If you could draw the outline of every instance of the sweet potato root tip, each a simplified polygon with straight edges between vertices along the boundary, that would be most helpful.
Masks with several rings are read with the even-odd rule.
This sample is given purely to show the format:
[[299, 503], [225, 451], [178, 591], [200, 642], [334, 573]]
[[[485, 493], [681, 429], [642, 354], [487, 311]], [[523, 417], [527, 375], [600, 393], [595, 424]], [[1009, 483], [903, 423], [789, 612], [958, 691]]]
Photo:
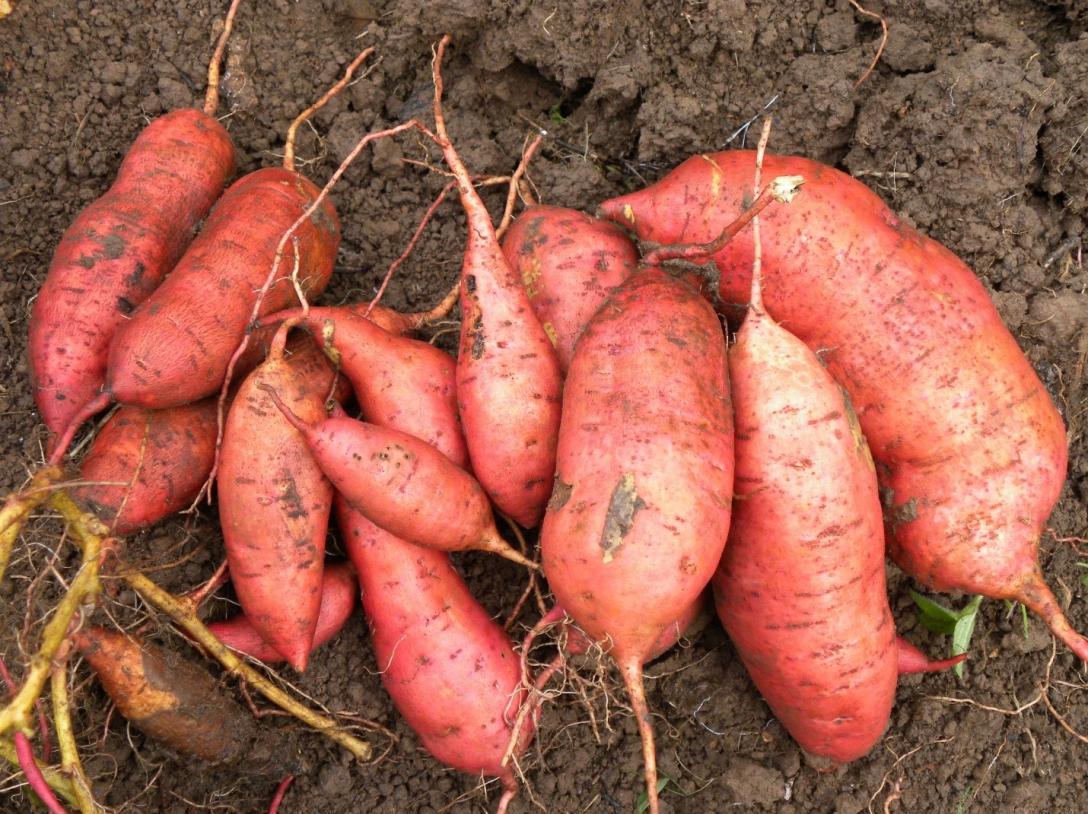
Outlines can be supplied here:
[[312, 427], [305, 422], [286, 405], [274, 388], [267, 385], [262, 385], [260, 389], [266, 392], [283, 415], [297, 430], [305, 435], [311, 431]]
[[1043, 579], [1041, 572], [1037, 565], [1035, 572], [1023, 582], [1018, 592], [1010, 597], [1020, 602], [1040, 617], [1050, 628], [1053, 634], [1083, 661], [1088, 662], [1088, 640], [1074, 629], [1070, 624], [1053, 594]]
[[941, 660], [930, 660], [926, 654], [904, 638], [896, 636], [897, 656], [897, 667], [899, 675], [943, 671], [963, 662], [969, 657], [967, 653]]
[[225, 18], [223, 29], [219, 37], [208, 68], [206, 93], [203, 111], [207, 116], [214, 116], [218, 106], [219, 96], [220, 64], [224, 54], [228, 40], [232, 31], [235, 16], [240, 0], [232, 0]]
[[108, 407], [112, 400], [112, 395], [108, 392], [102, 392], [84, 405], [70, 420], [60, 436], [54, 439], [53, 446], [47, 460], [47, 465], [56, 466], [62, 461], [68, 450], [75, 435], [87, 420], [99, 412]]
[[636, 657], [623, 659], [618, 663], [624, 682], [633, 713], [638, 726], [643, 755], [645, 786], [650, 814], [659, 814], [658, 783], [655, 742], [651, 714], [645, 696], [642, 668], [642, 660]]

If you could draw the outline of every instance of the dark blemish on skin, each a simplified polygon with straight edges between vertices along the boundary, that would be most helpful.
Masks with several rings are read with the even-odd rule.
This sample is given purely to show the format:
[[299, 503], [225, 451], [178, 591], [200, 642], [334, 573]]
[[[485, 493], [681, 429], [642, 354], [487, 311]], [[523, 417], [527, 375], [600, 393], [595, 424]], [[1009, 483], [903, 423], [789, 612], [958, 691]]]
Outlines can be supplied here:
[[603, 551], [603, 562], [607, 563], [612, 561], [615, 552], [622, 544], [624, 539], [631, 529], [635, 515], [639, 509], [645, 508], [646, 504], [637, 494], [633, 474], [625, 473], [615, 487], [611, 496], [600, 541], [600, 545]]
[[484, 333], [482, 325], [482, 317], [478, 316], [474, 322], [471, 329], [473, 337], [470, 353], [473, 359], [477, 359], [481, 358], [485, 351], [485, 344]]
[[893, 531], [903, 524], [911, 522], [917, 519], [918, 515], [916, 498], [911, 498], [905, 503], [895, 506], [890, 506], [887, 515], [887, 520], [889, 525]]
[[474, 275], [467, 275], [465, 279], [465, 287], [468, 294], [475, 294], [476, 290], [476, 279]]
[[286, 481], [283, 494], [280, 498], [281, 502], [285, 504], [287, 517], [294, 519], [307, 516], [308, 513], [293, 477], [289, 477]]
[[118, 311], [125, 315], [131, 314], [135, 307], [129, 300], [124, 297], [118, 297], [116, 303]]
[[547, 508], [550, 511], [557, 511], [562, 509], [569, 500], [573, 490], [573, 485], [563, 482], [557, 473], [554, 481], [553, 490]]
[[125, 284], [130, 287], [136, 287], [140, 285], [143, 279], [146, 269], [145, 265], [141, 262], [137, 261], [135, 265], [135, 270], [125, 277]]
[[124, 239], [116, 235], [108, 235], [103, 242], [103, 246], [105, 251], [105, 256], [109, 259], [116, 259], [122, 256], [126, 246]]
[[86, 269], [92, 269], [96, 263], [96, 259], [93, 256], [83, 255], [75, 262], [80, 266]]

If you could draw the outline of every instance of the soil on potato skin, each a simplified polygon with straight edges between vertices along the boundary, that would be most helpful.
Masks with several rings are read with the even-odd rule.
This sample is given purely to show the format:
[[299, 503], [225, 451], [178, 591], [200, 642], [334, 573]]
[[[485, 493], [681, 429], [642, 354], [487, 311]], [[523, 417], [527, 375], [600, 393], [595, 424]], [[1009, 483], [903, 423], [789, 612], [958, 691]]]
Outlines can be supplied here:
[[[777, 117], [771, 148], [827, 161], [864, 180], [903, 216], [962, 256], [979, 273], [1071, 426], [1070, 477], [1041, 549], [1043, 567], [1078, 629], [1088, 630], [1088, 594], [1075, 545], [1055, 540], [1088, 530], [1085, 361], [1088, 354], [1088, 275], [1076, 248], [1046, 262], [1053, 249], [1084, 235], [1088, 209], [1088, 5], [1082, 0], [916, 0], [866, 3], [889, 19], [890, 40], [872, 76], [855, 88], [879, 41], [880, 26], [842, 0], [706, 0], [614, 3], [457, 0], [244, 0], [230, 49], [221, 113], [238, 149], [241, 173], [277, 163], [288, 121], [325, 89], [362, 45], [374, 45], [381, 59], [300, 133], [302, 171], [321, 183], [364, 131], [430, 112], [430, 45], [445, 31], [454, 36], [445, 71], [450, 132], [474, 174], [509, 173], [534, 122], [551, 134], [530, 175], [543, 202], [592, 210], [601, 200], [653, 180], [694, 152], [752, 144], [745, 124], [769, 105]], [[886, 738], [866, 758], [831, 773], [816, 772], [770, 715], [716, 622], [647, 669], [667, 811], [859, 812], [864, 811], [1084, 811], [1088, 751], [1037, 702], [1017, 716], [931, 698], [951, 695], [1009, 710], [1032, 699], [1051, 659], [1051, 639], [1041, 624], [992, 601], [983, 604], [965, 681], [946, 674], [903, 678]], [[202, 101], [206, 64], [225, 0], [120, 0], [23, 0], [0, 26], [0, 153], [7, 157], [0, 171], [0, 487], [15, 488], [41, 454], [45, 434], [33, 409], [26, 364], [27, 316], [60, 234], [80, 209], [107, 189], [130, 142], [152, 116]], [[287, 718], [264, 717], [260, 724], [287, 736], [298, 769], [283, 812], [480, 812], [493, 810], [499, 790], [441, 766], [424, 753], [383, 692], [360, 614], [316, 657], [306, 675], [281, 674], [314, 700], [386, 726], [399, 738], [379, 763], [367, 766]], [[77, 675], [76, 726], [98, 797], [108, 805], [155, 812], [266, 810], [279, 778], [181, 760], [125, 725], [81, 666]], [[547, 707], [536, 744], [524, 760], [525, 790], [511, 810], [634, 812], [642, 785], [640, 742], [614, 672], [602, 680], [618, 701], [606, 705], [592, 688], [594, 720], [573, 691]], [[383, 143], [359, 160], [332, 195], [343, 220], [343, 245], [326, 303], [369, 297], [444, 180], [399, 161], [437, 155], [414, 137]], [[27, 620], [39, 619], [57, 595], [48, 579], [28, 594], [29, 581], [54, 555], [62, 571], [74, 561], [55, 524], [37, 520], [0, 587], [0, 653], [18, 674]], [[154, 577], [179, 592], [209, 576], [223, 552], [213, 508], [166, 522], [131, 542], [130, 557], [159, 567]], [[460, 207], [451, 200], [388, 291], [387, 305], [418, 309], [435, 303], [456, 279], [465, 235]], [[505, 617], [523, 586], [524, 573], [498, 557], [462, 556], [468, 582], [491, 612]], [[1081, 664], [1060, 646], [1050, 672], [1051, 698], [1070, 726], [1088, 733]], [[936, 656], [948, 645], [919, 626], [904, 577], [889, 565], [889, 590], [899, 629]], [[141, 622], [135, 597], [119, 589], [106, 606], [126, 626]], [[21, 790], [0, 792], [0, 810], [28, 810]], [[185, 643], [161, 624], [158, 639], [179, 650]], [[379, 753], [390, 743], [381, 732], [368, 732]], [[491, 191], [488, 200], [498, 213], [503, 193]]]

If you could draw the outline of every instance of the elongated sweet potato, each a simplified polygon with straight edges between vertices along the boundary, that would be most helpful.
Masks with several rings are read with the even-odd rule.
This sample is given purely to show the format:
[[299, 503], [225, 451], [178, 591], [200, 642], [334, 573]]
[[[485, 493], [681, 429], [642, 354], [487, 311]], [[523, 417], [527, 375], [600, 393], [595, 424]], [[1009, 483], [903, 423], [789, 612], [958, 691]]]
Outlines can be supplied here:
[[57, 437], [86, 405], [95, 400], [105, 381], [109, 344], [114, 333], [138, 305], [154, 291], [175, 264], [236, 168], [234, 150], [229, 134], [214, 117], [218, 103], [218, 66], [239, 0], [233, 0], [209, 70], [209, 79], [204, 109], [181, 109], [156, 118], [141, 132], [128, 151], [109, 190], [83, 210], [63, 234], [34, 305], [29, 324], [29, 358], [34, 397], [45, 425]]
[[341, 495], [354, 507], [386, 531], [410, 542], [444, 551], [486, 550], [533, 568], [533, 564], [507, 544], [498, 533], [487, 498], [478, 482], [431, 445], [406, 433], [349, 418], [341, 411], [326, 419], [309, 423], [281, 401], [274, 388], [269, 388], [268, 395], [305, 439], [313, 458]]
[[736, 498], [728, 543], [713, 581], [717, 612], [748, 672], [781, 723], [807, 752], [842, 764], [868, 753], [885, 731], [894, 699], [898, 652], [885, 581], [882, 514], [873, 459], [846, 396], [811, 350], [762, 311], [762, 302], [754, 302], [728, 355], [736, 426]]
[[[767, 155], [764, 170], [772, 175], [804, 175], [804, 193], [795, 203], [763, 216], [768, 227], [763, 247], [767, 312], [813, 349], [822, 351], [829, 371], [850, 394], [879, 470], [891, 556], [909, 575], [938, 590], [959, 590], [1021, 601], [1045, 619], [1056, 635], [1083, 659], [1088, 659], [1088, 641], [1073, 630], [1043, 580], [1035, 555], [1039, 535], [1059, 495], [1066, 468], [1067, 442], [1061, 418], [1034, 370], [1002, 322], [979, 280], [948, 250], [900, 222], [865, 185], [833, 169], [802, 158]], [[607, 217], [631, 226], [642, 239], [666, 243], [705, 241], [717, 235], [745, 204], [754, 166], [754, 153], [743, 151], [693, 157], [648, 189], [606, 202], [601, 208]], [[752, 239], [744, 233], [716, 254], [723, 300], [745, 302], [751, 281]]]
[[[323, 573], [320, 608], [314, 632], [311, 653], [335, 637], [345, 625], [354, 609], [358, 586], [353, 570], [347, 562], [326, 566]], [[284, 660], [284, 656], [274, 647], [268, 644], [245, 614], [243, 613], [223, 621], [208, 624], [208, 629], [225, 645], [254, 659], [267, 663], [275, 663]]]
[[[359, 574], [363, 607], [369, 623], [375, 655], [383, 683], [397, 708], [434, 758], [462, 771], [501, 778], [505, 791], [497, 811], [502, 814], [518, 789], [511, 765], [502, 766], [519, 708], [525, 699], [518, 659], [505, 632], [475, 600], [445, 553], [410, 544], [378, 528], [339, 496], [336, 500], [337, 519], [349, 555]], [[532, 739], [536, 722], [531, 715], [526, 718], [513, 753], [517, 757]]]
[[558, 207], [537, 205], [529, 208], [516, 219], [503, 239], [502, 249], [516, 276], [520, 278], [535, 314], [555, 346], [558, 361], [563, 374], [568, 369], [576, 342], [585, 326], [613, 288], [634, 273], [638, 260], [637, 250], [629, 238], [613, 224], [590, 217], [579, 211]]
[[651, 812], [657, 812], [656, 763], [652, 727], [642, 685], [642, 666], [664, 630], [688, 609], [707, 585], [719, 560], [728, 533], [733, 475], [733, 435], [724, 334], [712, 308], [693, 288], [655, 268], [642, 269], [618, 288], [597, 313], [579, 340], [566, 381], [555, 484], [540, 536], [544, 571], [558, 602], [593, 640], [611, 643], [610, 654], [621, 670], [641, 732]]
[[213, 678], [204, 670], [173, 652], [134, 636], [91, 626], [74, 634], [73, 641], [91, 666], [121, 714], [144, 733], [174, 750], [213, 763], [226, 763], [242, 759], [253, 745], [257, 732], [252, 718], [240, 705], [226, 697]]
[[468, 237], [461, 270], [462, 327], [457, 364], [457, 395], [472, 467], [485, 491], [502, 512], [527, 528], [537, 525], [543, 513], [553, 473], [560, 411], [561, 375], [554, 348], [529, 303], [528, 296], [501, 249], [489, 214], [474, 186], [470, 174], [447, 135], [441, 107], [442, 84], [439, 68], [449, 36], [440, 42], [434, 64], [436, 130], [440, 149], [455, 179], [468, 222]]
[[310, 341], [303, 342], [294, 354], [284, 355], [288, 324], [277, 333], [269, 359], [243, 382], [227, 416], [217, 483], [219, 512], [232, 582], [244, 612], [261, 636], [299, 670], [305, 670], [319, 616], [326, 532], [332, 504], [332, 487], [308, 451], [306, 441], [277, 410], [265, 387], [274, 387], [299, 414], [313, 421], [324, 417], [324, 402], [330, 391], [334, 375], [330, 365]]
[[80, 480], [89, 482], [72, 490], [72, 496], [107, 524], [115, 534], [126, 535], [150, 526], [190, 505], [210, 473], [213, 464], [217, 431], [217, 405], [213, 398], [192, 404], [159, 411], [123, 405], [106, 421], [80, 466]]

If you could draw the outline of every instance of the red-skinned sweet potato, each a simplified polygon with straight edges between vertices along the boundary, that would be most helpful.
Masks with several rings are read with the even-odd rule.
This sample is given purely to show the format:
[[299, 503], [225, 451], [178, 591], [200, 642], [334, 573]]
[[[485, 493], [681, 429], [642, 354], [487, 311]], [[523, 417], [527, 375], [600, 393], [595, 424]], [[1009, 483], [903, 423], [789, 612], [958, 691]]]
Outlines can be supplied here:
[[628, 237], [613, 224], [593, 218], [578, 211], [559, 207], [538, 205], [528, 208], [514, 222], [502, 241], [502, 249], [516, 276], [520, 278], [535, 314], [555, 346], [558, 361], [563, 374], [568, 369], [576, 342], [585, 326], [614, 287], [634, 273], [638, 262], [638, 251]]
[[172, 269], [235, 169], [235, 151], [229, 135], [217, 119], [219, 62], [231, 30], [238, 0], [233, 0], [209, 68], [207, 93], [203, 109], [182, 109], [156, 118], [140, 133], [128, 151], [109, 190], [83, 210], [63, 234], [31, 313], [28, 346], [33, 393], [43, 420], [56, 439], [85, 407], [97, 399], [106, 377], [109, 344], [116, 330]]
[[339, 411], [330, 417], [309, 423], [281, 401], [274, 388], [266, 392], [305, 439], [316, 462], [338, 492], [355, 508], [386, 531], [412, 543], [444, 551], [487, 550], [533, 568], [533, 564], [508, 545], [498, 533], [487, 497], [477, 481], [428, 443], [398, 430], [352, 419]]
[[[511, 765], [502, 765], [521, 703], [525, 702], [518, 657], [504, 631], [475, 600], [451, 563], [447, 554], [405, 542], [381, 530], [339, 496], [336, 500], [337, 520], [349, 555], [359, 574], [363, 607], [368, 619], [376, 660], [385, 686], [398, 709], [433, 757], [461, 771], [500, 778], [505, 790], [497, 811], [502, 814], [518, 789]], [[532, 739], [536, 720], [528, 715], [512, 755], [519, 755]]]
[[[763, 244], [766, 310], [811, 348], [822, 351], [829, 371], [849, 392], [879, 468], [891, 557], [908, 573], [933, 589], [964, 591], [1020, 601], [1039, 614], [1075, 653], [1088, 660], [1088, 641], [1073, 630], [1043, 580], [1036, 556], [1038, 539], [1066, 476], [1067, 442], [1061, 418], [1034, 370], [1004, 325], [979, 280], [953, 253], [899, 221], [865, 185], [835, 170], [803, 158], [766, 155], [764, 170], [771, 175], [803, 175], [805, 192], [795, 203], [763, 215], [768, 230]], [[604, 203], [602, 213], [633, 228], [641, 239], [664, 243], [699, 242], [715, 237], [746, 203], [754, 166], [754, 153], [741, 151], [693, 157], [652, 187]], [[752, 239], [744, 233], [715, 255], [723, 300], [745, 302], [751, 281]]]
[[597, 313], [580, 338], [566, 380], [555, 486], [541, 532], [543, 568], [557, 601], [593, 640], [610, 643], [609, 652], [621, 671], [641, 730], [650, 811], [657, 812], [656, 765], [652, 727], [642, 685], [642, 666], [666, 627], [674, 623], [707, 586], [724, 546], [729, 525], [733, 472], [733, 435], [724, 334], [713, 310], [692, 287], [655, 268], [642, 269], [618, 288]]
[[891, 712], [897, 679], [897, 646], [885, 581], [883, 521], [873, 460], [847, 398], [811, 350], [776, 323], [754, 302], [729, 353], [736, 432], [736, 497], [729, 540], [713, 582], [717, 611], [749, 674], [778, 719], [806, 752], [844, 764], [867, 754], [882, 736]]
[[[324, 567], [322, 582], [320, 609], [314, 632], [311, 653], [335, 637], [345, 625], [354, 610], [358, 586], [353, 569], [348, 563], [338, 563]], [[267, 643], [246, 615], [242, 613], [223, 621], [209, 623], [207, 627], [220, 641], [232, 649], [259, 661], [272, 664], [284, 660], [284, 656], [275, 648]]]
[[324, 403], [333, 383], [334, 371], [317, 348], [305, 340], [290, 357], [284, 354], [288, 323], [277, 333], [269, 359], [243, 382], [233, 402], [225, 426], [217, 486], [220, 518], [232, 582], [244, 612], [263, 638], [299, 670], [305, 670], [319, 615], [326, 532], [332, 503], [332, 487], [308, 451], [306, 441], [278, 411], [265, 388], [274, 387], [297, 413], [312, 421], [324, 418]]
[[[191, 402], [219, 391], [230, 357], [242, 339], [259, 290], [272, 268], [278, 244], [286, 231], [318, 197], [319, 189], [299, 174], [283, 168], [265, 168], [245, 176], [228, 189], [212, 211], [204, 228], [168, 278], [116, 333], [111, 346], [107, 386], [118, 402], [156, 408]], [[297, 228], [299, 255], [299, 279], [304, 293], [312, 297], [321, 293], [330, 278], [339, 242], [339, 222], [333, 206], [327, 200]], [[270, 313], [288, 306], [296, 296], [289, 277], [294, 258], [290, 244], [282, 259], [280, 278], [269, 288], [260, 313]]]
[[457, 396], [473, 471], [499, 510], [525, 527], [537, 526], [547, 501], [555, 462], [555, 448], [560, 416], [561, 375], [554, 348], [535, 314], [524, 288], [501, 250], [489, 213], [474, 186], [469, 173], [447, 135], [441, 108], [442, 83], [439, 68], [449, 36], [440, 42], [434, 64], [436, 130], [439, 146], [455, 180], [468, 223], [468, 239], [463, 258], [461, 277], [462, 326], [457, 364]]
[[295, 317], [308, 327], [316, 340], [349, 380], [363, 416], [371, 423], [405, 432], [430, 444], [461, 468], [468, 467], [468, 458], [456, 402], [455, 362], [447, 353], [427, 343], [388, 332], [377, 323], [347, 308], [314, 308], [304, 317], [301, 311], [282, 313], [287, 318]]
[[206, 399], [194, 404], [160, 410], [122, 406], [106, 421], [80, 465], [80, 480], [88, 483], [72, 489], [72, 496], [100, 518], [117, 535], [127, 535], [148, 527], [190, 505], [210, 473], [214, 460], [217, 429], [217, 407], [215, 399]]

